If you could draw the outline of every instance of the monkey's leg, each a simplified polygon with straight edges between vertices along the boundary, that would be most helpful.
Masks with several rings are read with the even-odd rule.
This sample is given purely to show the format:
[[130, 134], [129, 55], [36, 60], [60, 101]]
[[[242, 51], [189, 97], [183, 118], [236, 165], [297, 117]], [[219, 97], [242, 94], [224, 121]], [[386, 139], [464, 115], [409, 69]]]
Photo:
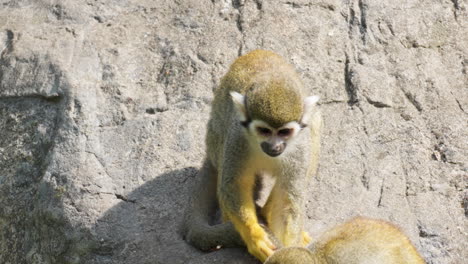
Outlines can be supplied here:
[[277, 249], [268, 237], [268, 235], [258, 222], [255, 205], [253, 197], [253, 191], [255, 178], [253, 173], [243, 173], [241, 174], [237, 174], [239, 177], [232, 178], [232, 176], [223, 179], [229, 179], [222, 183], [218, 192], [220, 204], [224, 217], [232, 222], [244, 241], [250, 253], [263, 262], [269, 256], [273, 254], [273, 250]]
[[231, 222], [214, 225], [209, 225], [217, 210], [218, 206], [216, 193], [217, 177], [217, 173], [215, 169], [207, 159], [197, 175], [198, 181], [194, 187], [191, 198], [187, 206], [182, 231], [185, 238], [189, 243], [202, 250], [214, 249], [218, 246], [229, 247], [237, 247], [245, 245], [235, 229]]
[[310, 237], [303, 230], [302, 202], [300, 197], [297, 197], [297, 193], [290, 194], [290, 190], [284, 190], [280, 184], [277, 184], [273, 189], [266, 204], [262, 210], [262, 214], [265, 218], [268, 226], [271, 230], [275, 237], [279, 239], [284, 246], [302, 246], [307, 245], [310, 241]]

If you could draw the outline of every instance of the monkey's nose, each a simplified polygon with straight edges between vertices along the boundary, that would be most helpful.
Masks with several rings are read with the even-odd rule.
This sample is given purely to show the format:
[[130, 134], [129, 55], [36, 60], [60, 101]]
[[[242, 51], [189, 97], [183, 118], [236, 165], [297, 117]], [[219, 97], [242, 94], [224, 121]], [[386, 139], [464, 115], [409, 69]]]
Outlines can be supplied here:
[[272, 150], [275, 152], [279, 152], [283, 150], [283, 146], [282, 145], [284, 144], [278, 144], [274, 146], [273, 145]]

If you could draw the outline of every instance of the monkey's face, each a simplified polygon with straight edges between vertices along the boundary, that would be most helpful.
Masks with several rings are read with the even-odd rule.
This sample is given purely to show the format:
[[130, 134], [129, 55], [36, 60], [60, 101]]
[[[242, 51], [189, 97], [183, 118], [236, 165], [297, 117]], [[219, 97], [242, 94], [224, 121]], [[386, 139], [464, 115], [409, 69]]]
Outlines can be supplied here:
[[278, 156], [284, 152], [289, 142], [291, 142], [297, 135], [301, 129], [301, 126], [295, 121], [287, 123], [279, 128], [273, 128], [266, 123], [260, 120], [252, 120], [248, 127], [249, 133], [255, 140], [255, 141], [260, 147], [263, 152], [269, 156], [274, 157]]
[[[310, 96], [304, 99], [302, 116], [299, 121], [291, 121], [278, 127], [271, 126], [265, 121], [257, 119], [252, 119], [249, 115], [246, 105], [246, 97], [243, 95], [236, 92], [230, 92], [237, 115], [240, 122], [248, 131], [248, 134], [254, 144], [258, 144], [261, 150], [270, 157], [276, 157], [282, 154], [285, 150], [288, 144], [292, 143], [299, 133], [307, 124], [314, 107], [319, 98], [318, 96]], [[278, 111], [278, 113], [287, 112], [286, 106], [282, 111]], [[274, 118], [272, 119], [280, 120], [280, 118]]]

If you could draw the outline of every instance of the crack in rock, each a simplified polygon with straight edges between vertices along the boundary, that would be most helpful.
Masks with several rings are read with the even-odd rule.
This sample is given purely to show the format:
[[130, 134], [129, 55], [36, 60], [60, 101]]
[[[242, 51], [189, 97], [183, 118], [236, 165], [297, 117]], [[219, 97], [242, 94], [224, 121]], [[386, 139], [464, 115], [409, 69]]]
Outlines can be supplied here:
[[367, 26], [367, 11], [368, 7], [366, 3], [363, 2], [365, 1], [360, 0], [358, 4], [360, 13], [359, 27], [359, 31], [361, 35], [361, 39], [364, 45], [366, 44]]
[[412, 94], [408, 91], [405, 91], [403, 88], [402, 90], [405, 96], [408, 100], [418, 111], [419, 112], [421, 112], [423, 109], [420, 102], [416, 99], [416, 96]]
[[[0, 34], [0, 61], [3, 57], [3, 56], [7, 54], [12, 52], [13, 48], [13, 44], [14, 34], [12, 30], [7, 29], [4, 31], [5, 32]], [[1, 64], [1, 60], [0, 62]]]
[[375, 101], [366, 96], [367, 97], [365, 97], [368, 103], [376, 107], [377, 108], [391, 108], [391, 106], [385, 103], [379, 101]]
[[116, 198], [125, 202], [132, 203], [136, 203], [136, 200], [130, 199], [127, 197], [123, 195], [116, 193], [115, 192], [115, 196]]
[[344, 73], [345, 89], [347, 93], [349, 100], [348, 98], [348, 103], [351, 107], [352, 106], [359, 102], [358, 98], [358, 94], [357, 96], [358, 89], [353, 80], [355, 73], [351, 68], [350, 70], [350, 60], [348, 55], [346, 53], [345, 66]]
[[380, 207], [378, 208], [382, 207], [382, 201], [384, 189], [385, 178], [384, 180], [383, 178], [379, 194], [379, 198], [378, 202], [377, 207]]

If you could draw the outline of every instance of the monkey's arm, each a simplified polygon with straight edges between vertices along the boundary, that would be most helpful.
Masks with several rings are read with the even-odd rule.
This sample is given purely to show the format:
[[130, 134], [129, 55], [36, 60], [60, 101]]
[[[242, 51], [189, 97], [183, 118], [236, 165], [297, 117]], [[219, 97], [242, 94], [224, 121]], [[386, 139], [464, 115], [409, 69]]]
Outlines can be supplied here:
[[[267, 257], [271, 255], [276, 247], [270, 240], [267, 233], [260, 225], [258, 221], [253, 195], [253, 190], [255, 183], [254, 173], [241, 167], [226, 162], [225, 170], [221, 172], [221, 180], [218, 193], [218, 196], [223, 215], [224, 220], [228, 220], [232, 222], [244, 241], [250, 253], [263, 262]], [[233, 170], [230, 168], [241, 168], [243, 169]]]
[[[275, 237], [279, 239], [283, 245], [287, 247], [292, 246], [306, 246], [311, 240], [307, 233], [303, 229], [303, 215], [304, 207], [301, 195], [297, 195], [304, 190], [302, 190], [291, 186], [286, 186], [281, 183], [281, 178], [279, 180], [273, 189], [267, 202], [262, 210], [262, 214], [265, 218], [268, 226], [271, 230]], [[302, 183], [301, 187], [304, 188], [303, 186], [307, 183]], [[302, 178], [306, 179], [305, 174]]]
[[243, 241], [230, 221], [222, 224], [210, 225], [211, 220], [218, 209], [216, 190], [217, 175], [216, 171], [208, 160], [205, 161], [197, 176], [199, 181], [195, 184], [189, 203], [187, 207], [182, 231], [185, 238], [189, 243], [201, 250], [208, 250], [216, 248], [217, 246], [230, 247], [235, 247], [244, 246]]

